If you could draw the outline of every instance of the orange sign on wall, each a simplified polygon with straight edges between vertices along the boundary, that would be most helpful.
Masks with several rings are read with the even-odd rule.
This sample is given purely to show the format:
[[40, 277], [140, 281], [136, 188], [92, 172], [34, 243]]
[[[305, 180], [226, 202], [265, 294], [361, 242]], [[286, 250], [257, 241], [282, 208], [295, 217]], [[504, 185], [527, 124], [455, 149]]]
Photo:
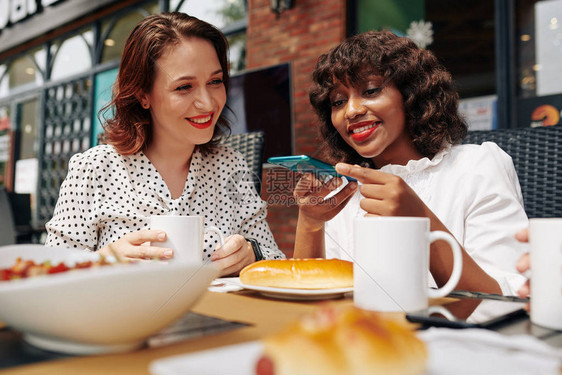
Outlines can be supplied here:
[[558, 124], [560, 120], [560, 111], [555, 107], [551, 105], [546, 104], [535, 108], [531, 115], [531, 119], [532, 121], [531, 126], [533, 127], [546, 126], [550, 126]]

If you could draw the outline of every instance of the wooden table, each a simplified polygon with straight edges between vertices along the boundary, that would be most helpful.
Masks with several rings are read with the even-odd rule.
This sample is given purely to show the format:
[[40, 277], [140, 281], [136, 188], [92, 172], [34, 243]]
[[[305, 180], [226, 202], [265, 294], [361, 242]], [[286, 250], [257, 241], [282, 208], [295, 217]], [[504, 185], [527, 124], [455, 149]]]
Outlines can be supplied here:
[[[193, 309], [193, 312], [230, 321], [236, 321], [250, 325], [224, 332], [197, 338], [157, 348], [146, 348], [131, 352], [116, 354], [92, 356], [69, 357], [13, 367], [0, 370], [0, 375], [55, 375], [64, 374], [97, 375], [101, 374], [136, 375], [149, 374], [149, 364], [156, 359], [260, 339], [280, 329], [290, 322], [307, 313], [314, 311], [321, 304], [330, 303], [340, 306], [353, 305], [352, 297], [326, 301], [289, 301], [270, 299], [249, 291], [242, 291], [234, 293], [224, 293], [206, 292]], [[527, 319], [504, 329], [505, 334], [532, 333], [533, 328]], [[562, 347], [562, 333], [544, 340], [555, 346]], [[429, 301], [431, 305], [448, 303], [457, 300], [448, 298]], [[403, 313], [386, 313], [391, 316], [405, 318]], [[11, 331], [3, 332], [12, 334]]]
[[[251, 325], [217, 334], [181, 342], [158, 348], [148, 348], [126, 353], [106, 355], [73, 357], [53, 360], [27, 365], [8, 368], [0, 371], [1, 375], [22, 375], [26, 374], [41, 375], [77, 374], [84, 375], [114, 374], [125, 375], [136, 375], [149, 374], [149, 364], [154, 360], [170, 356], [260, 339], [280, 329], [286, 324], [304, 314], [312, 311], [327, 301], [315, 302], [298, 302], [269, 299], [254, 293], [245, 291], [234, 293], [223, 293], [207, 292], [193, 309], [194, 312], [231, 321], [237, 321]], [[350, 305], [354, 302], [351, 297], [329, 301], [338, 305]]]

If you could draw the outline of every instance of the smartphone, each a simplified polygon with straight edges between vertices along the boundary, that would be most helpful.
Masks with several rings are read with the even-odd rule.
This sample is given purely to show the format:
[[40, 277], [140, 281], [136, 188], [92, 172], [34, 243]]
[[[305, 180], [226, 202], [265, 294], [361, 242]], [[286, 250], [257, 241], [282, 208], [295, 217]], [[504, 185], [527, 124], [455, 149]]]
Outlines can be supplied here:
[[429, 308], [406, 314], [407, 321], [423, 324], [421, 329], [434, 326], [438, 327], [457, 328], [479, 328], [496, 329], [505, 324], [529, 317], [527, 313], [524, 309], [525, 302], [508, 298], [503, 300], [495, 299], [463, 298], [459, 300], [442, 306], [430, 306]]
[[[295, 156], [290, 156], [272, 157], [268, 158], [268, 162], [272, 164], [278, 165], [296, 172], [306, 173], [307, 172], [312, 173], [324, 179], [328, 176], [339, 177], [344, 177], [337, 173], [334, 166], [322, 161], [306, 155], [297, 155]], [[345, 176], [348, 181], [358, 181], [351, 177]]]

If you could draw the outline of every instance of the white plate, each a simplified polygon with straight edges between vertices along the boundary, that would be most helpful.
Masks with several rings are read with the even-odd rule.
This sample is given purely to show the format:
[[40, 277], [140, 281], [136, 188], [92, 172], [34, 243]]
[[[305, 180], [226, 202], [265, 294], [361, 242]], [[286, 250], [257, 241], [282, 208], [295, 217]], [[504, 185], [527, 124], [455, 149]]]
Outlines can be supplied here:
[[224, 281], [232, 285], [236, 285], [249, 290], [256, 291], [265, 296], [278, 299], [299, 300], [319, 300], [341, 298], [347, 293], [354, 292], [352, 287], [345, 288], [325, 289], [298, 289], [280, 288], [250, 285], [244, 284], [237, 278], [231, 278]]
[[[425, 341], [429, 352], [426, 375], [477, 375], [500, 374], [534, 375], [535, 374], [558, 375], [559, 361], [556, 357], [556, 350], [530, 336], [503, 336], [495, 332], [484, 330], [455, 330], [443, 328], [435, 328], [430, 332], [419, 332], [420, 338]], [[257, 341], [250, 342], [156, 360], [149, 365], [151, 375], [176, 375], [187, 374], [210, 375], [255, 375], [257, 361], [261, 356], [263, 345]]]

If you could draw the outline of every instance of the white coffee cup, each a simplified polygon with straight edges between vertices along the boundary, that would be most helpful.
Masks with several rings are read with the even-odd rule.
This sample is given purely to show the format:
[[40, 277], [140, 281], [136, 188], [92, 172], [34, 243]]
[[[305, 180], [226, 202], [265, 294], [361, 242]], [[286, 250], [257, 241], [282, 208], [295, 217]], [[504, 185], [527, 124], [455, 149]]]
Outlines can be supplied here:
[[530, 244], [530, 260], [531, 270], [530, 293], [530, 318], [532, 323], [546, 328], [562, 330], [562, 218], [535, 218], [530, 220], [529, 238]]
[[[429, 232], [430, 222], [428, 218], [412, 217], [363, 217], [354, 219], [354, 302], [357, 307], [370, 310], [411, 312], [427, 308], [429, 298], [443, 297], [450, 293], [458, 283], [462, 270], [462, 255], [460, 247], [453, 236], [448, 233], [440, 231]], [[450, 246], [454, 256], [453, 271], [447, 283], [439, 289], [430, 289], [428, 285], [429, 275], [429, 254], [430, 244], [437, 240], [445, 240]]]
[[217, 228], [212, 226], [204, 227], [204, 218], [201, 216], [160, 215], [151, 215], [150, 228], [154, 230], [162, 230], [166, 232], [167, 238], [165, 242], [152, 242], [152, 246], [167, 248], [173, 249], [174, 253], [173, 261], [178, 261], [196, 263], [202, 263], [203, 259], [204, 234], [210, 230], [218, 235], [221, 246], [224, 244], [224, 237], [221, 231]]

